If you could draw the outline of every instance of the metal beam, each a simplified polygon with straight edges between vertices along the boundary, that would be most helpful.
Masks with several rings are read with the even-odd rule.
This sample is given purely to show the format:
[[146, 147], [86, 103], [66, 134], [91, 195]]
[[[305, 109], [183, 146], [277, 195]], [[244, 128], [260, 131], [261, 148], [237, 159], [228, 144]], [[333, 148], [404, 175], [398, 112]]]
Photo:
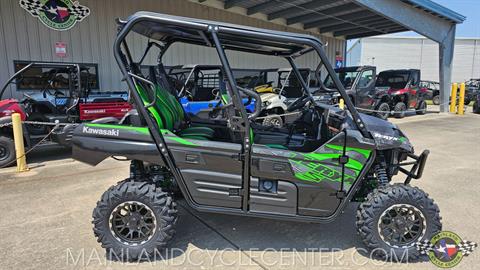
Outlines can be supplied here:
[[283, 4], [275, 0], [271, 0], [266, 2], [258, 4], [247, 9], [247, 15], [252, 15], [272, 7], [278, 6]]
[[225, 1], [224, 5], [224, 9], [228, 9], [238, 5], [240, 3], [246, 0], [228, 0], [226, 1]]
[[427, 12], [423, 11], [401, 1], [370, 0], [353, 0], [358, 4], [363, 6], [376, 13], [388, 18], [409, 29], [438, 42], [442, 42], [446, 37], [452, 23], [447, 20], [442, 19]]
[[[379, 35], [383, 35], [384, 33], [377, 31], [373, 31], [371, 32], [367, 32], [362, 34], [350, 35], [345, 36], [346, 39], [354, 39], [373, 36]], [[400, 30], [400, 28], [397, 30], [391, 31], [388, 33], [395, 33], [408, 31], [408, 29], [402, 28]]]
[[322, 11], [314, 11], [310, 13], [294, 17], [287, 19], [287, 25], [298, 23], [303, 23], [312, 21], [320, 19], [325, 19], [337, 16], [353, 13], [364, 9], [360, 8], [357, 4], [349, 3], [349, 4], [338, 6], [331, 8], [326, 9]]
[[304, 28], [307, 29], [317, 27], [323, 27], [336, 25], [340, 24], [344, 24], [345, 22], [349, 22], [354, 20], [366, 18], [378, 18], [379, 16], [368, 11], [362, 10], [362, 11], [344, 15], [340, 16], [336, 18], [330, 18], [317, 20], [309, 23], [304, 23]]
[[342, 3], [342, 1], [334, 0], [313, 0], [313, 1], [302, 4], [298, 6], [294, 6], [293, 4], [286, 8], [272, 13], [268, 14], [268, 19], [271, 20], [278, 18], [287, 17], [293, 17], [304, 13], [310, 11], [314, 10], [317, 11], [323, 10], [331, 7], [330, 5], [337, 3]]
[[322, 33], [326, 33], [334, 31], [339, 31], [359, 28], [358, 24], [361, 23], [361, 24], [365, 24], [369, 26], [373, 26], [372, 23], [385, 22], [390, 22], [384, 18], [375, 17], [374, 19], [370, 18], [369, 20], [355, 21], [356, 24], [348, 23], [338, 24], [330, 26], [319, 28], [320, 32]]
[[450, 86], [452, 82], [452, 74], [453, 60], [455, 40], [456, 26], [457, 25], [453, 24], [447, 34], [447, 36], [442, 43], [439, 44], [439, 71], [440, 93], [440, 112], [448, 112], [448, 108], [450, 92]]

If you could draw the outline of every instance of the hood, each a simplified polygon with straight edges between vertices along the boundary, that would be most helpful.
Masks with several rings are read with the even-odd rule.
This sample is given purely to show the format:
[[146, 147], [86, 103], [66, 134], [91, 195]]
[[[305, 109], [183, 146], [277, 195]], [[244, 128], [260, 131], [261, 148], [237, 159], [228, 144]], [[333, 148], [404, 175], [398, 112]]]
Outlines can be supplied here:
[[279, 94], [273, 93], [265, 93], [260, 95], [262, 102], [269, 100], [276, 99], [280, 98], [279, 97]]
[[384, 150], [388, 149], [401, 148], [409, 152], [413, 152], [413, 147], [408, 139], [398, 127], [394, 124], [388, 121], [369, 115], [360, 113], [360, 116], [366, 127], [373, 137], [377, 146], [379, 150]]

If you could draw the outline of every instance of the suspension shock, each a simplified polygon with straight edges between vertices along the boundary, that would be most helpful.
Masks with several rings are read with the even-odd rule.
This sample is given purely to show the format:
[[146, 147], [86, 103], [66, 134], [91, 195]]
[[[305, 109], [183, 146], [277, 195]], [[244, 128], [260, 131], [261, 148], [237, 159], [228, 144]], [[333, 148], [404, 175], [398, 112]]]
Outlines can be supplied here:
[[379, 186], [384, 186], [388, 184], [389, 182], [389, 178], [386, 170], [385, 167], [380, 164], [377, 164], [374, 169], [375, 173], [378, 183]]

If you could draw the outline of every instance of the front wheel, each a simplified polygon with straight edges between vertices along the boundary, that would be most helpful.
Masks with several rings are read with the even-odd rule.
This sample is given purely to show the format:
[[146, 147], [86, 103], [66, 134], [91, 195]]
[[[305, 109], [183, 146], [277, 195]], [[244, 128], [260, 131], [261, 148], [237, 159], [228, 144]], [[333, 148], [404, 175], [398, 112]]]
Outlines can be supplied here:
[[160, 248], [164, 248], [175, 233], [175, 226], [177, 218], [177, 214], [176, 205], [171, 196], [160, 188], [152, 184], [144, 182], [137, 182], [126, 180], [108, 189], [102, 196], [93, 212], [94, 233], [100, 243], [107, 251], [107, 256], [114, 258], [119, 258], [123, 260], [130, 261], [151, 256]]
[[435, 105], [440, 105], [440, 97], [439, 95], [435, 95], [432, 99], [432, 103]]
[[2, 168], [9, 165], [14, 165], [13, 161], [14, 161], [16, 156], [14, 142], [12, 138], [4, 136], [0, 136], [0, 168]]
[[399, 102], [395, 104], [394, 109], [394, 114], [395, 118], [404, 118], [407, 109], [406, 104], [402, 102]]
[[356, 224], [358, 232], [366, 246], [372, 251], [372, 255], [376, 257], [406, 260], [417, 260], [420, 254], [415, 245], [418, 241], [430, 240], [432, 236], [441, 230], [441, 219], [438, 206], [428, 196], [425, 192], [418, 188], [402, 184], [395, 184], [384, 187], [375, 190], [367, 196], [367, 200], [360, 205], [357, 211], [357, 220]]
[[384, 120], [385, 120], [389, 117], [390, 113], [390, 107], [388, 103], [384, 102], [378, 106], [376, 110], [378, 112], [375, 112], [375, 116]]
[[421, 101], [417, 108], [416, 109], [416, 114], [421, 115], [422, 115], [426, 114], [427, 110], [427, 105], [425, 101]]

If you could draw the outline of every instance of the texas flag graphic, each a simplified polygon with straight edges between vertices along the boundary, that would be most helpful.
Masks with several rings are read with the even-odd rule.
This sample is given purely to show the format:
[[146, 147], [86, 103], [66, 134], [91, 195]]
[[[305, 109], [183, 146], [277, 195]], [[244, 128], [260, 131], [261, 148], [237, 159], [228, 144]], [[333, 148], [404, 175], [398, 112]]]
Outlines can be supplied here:
[[51, 1], [49, 2], [48, 2], [45, 8], [46, 8], [46, 11], [53, 15], [55, 15], [58, 21], [64, 21], [66, 17], [70, 16], [69, 15], [69, 11], [67, 7], [58, 6], [56, 2], [57, 1]]
[[458, 252], [458, 248], [457, 245], [453, 244], [447, 244], [445, 240], [443, 239], [441, 239], [438, 243], [436, 248], [435, 250], [441, 257], [446, 259], [449, 260]]

